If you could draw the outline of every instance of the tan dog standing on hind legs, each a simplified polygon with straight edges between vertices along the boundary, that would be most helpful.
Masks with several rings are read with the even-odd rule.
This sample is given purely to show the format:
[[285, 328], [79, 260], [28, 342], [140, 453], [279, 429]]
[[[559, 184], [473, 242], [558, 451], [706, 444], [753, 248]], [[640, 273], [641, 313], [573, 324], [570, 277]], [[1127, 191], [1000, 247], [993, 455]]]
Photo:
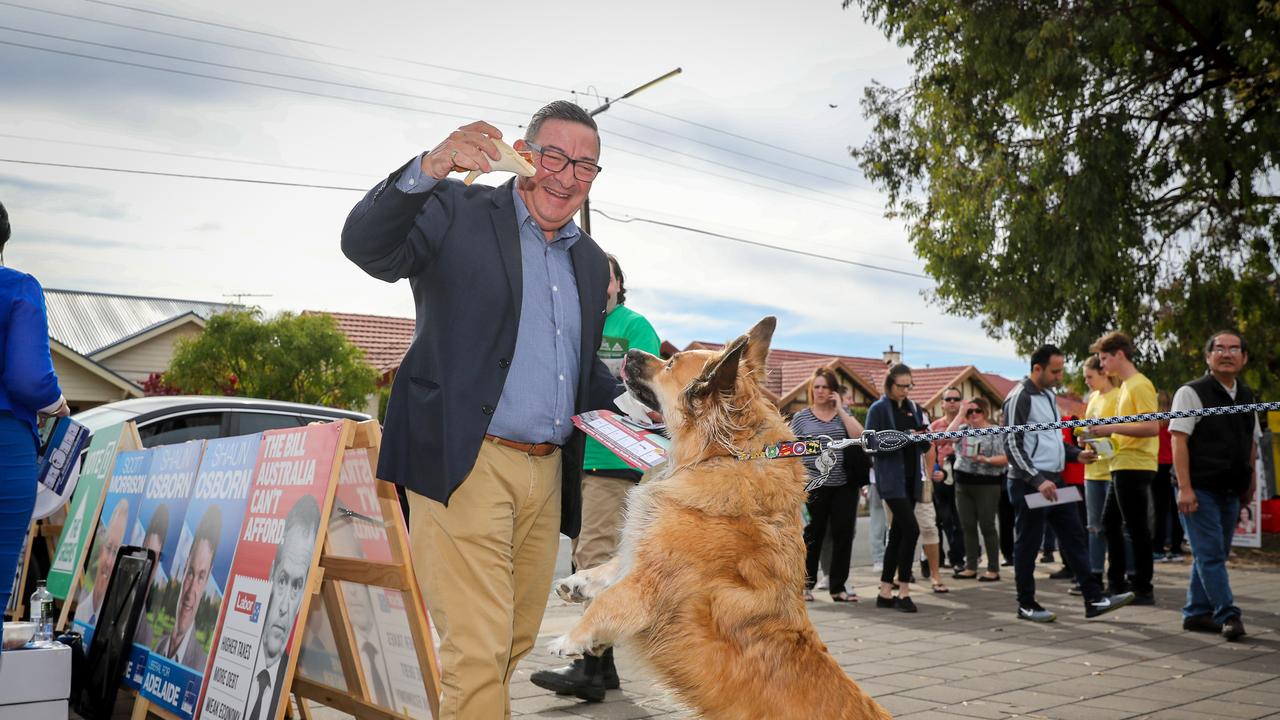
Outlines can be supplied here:
[[550, 651], [564, 657], [596, 652], [619, 641], [632, 641], [679, 699], [709, 719], [812, 718], [855, 720], [892, 717], [848, 677], [825, 647], [811, 623], [803, 603], [804, 555], [801, 520], [806, 475], [800, 462], [788, 460], [738, 461], [736, 453], [795, 438], [759, 385], [776, 320], [769, 316], [720, 352], [698, 350], [679, 353], [667, 361], [633, 349], [626, 358], [627, 386], [641, 401], [663, 413], [672, 438], [666, 474], [631, 491], [620, 551], [611, 562], [557, 582], [557, 591], [566, 601], [592, 601], [581, 620], [569, 633], [551, 642]]

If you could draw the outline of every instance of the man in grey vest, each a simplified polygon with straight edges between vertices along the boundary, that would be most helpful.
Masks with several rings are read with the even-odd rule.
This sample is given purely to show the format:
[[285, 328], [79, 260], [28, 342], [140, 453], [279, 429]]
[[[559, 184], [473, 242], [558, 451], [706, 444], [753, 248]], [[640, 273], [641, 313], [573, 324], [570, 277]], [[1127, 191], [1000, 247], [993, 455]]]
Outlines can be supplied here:
[[[1256, 490], [1255, 466], [1260, 428], [1256, 414], [1240, 414], [1173, 419], [1170, 423], [1174, 466], [1178, 484], [1177, 502], [1194, 555], [1182, 626], [1187, 631], [1220, 633], [1227, 641], [1236, 641], [1246, 635], [1239, 608], [1235, 606], [1226, 564], [1242, 503], [1250, 503]], [[1238, 378], [1248, 359], [1248, 346], [1239, 331], [1229, 330], [1214, 333], [1204, 347], [1208, 374], [1179, 388], [1171, 405], [1174, 412], [1257, 402], [1253, 391]]]

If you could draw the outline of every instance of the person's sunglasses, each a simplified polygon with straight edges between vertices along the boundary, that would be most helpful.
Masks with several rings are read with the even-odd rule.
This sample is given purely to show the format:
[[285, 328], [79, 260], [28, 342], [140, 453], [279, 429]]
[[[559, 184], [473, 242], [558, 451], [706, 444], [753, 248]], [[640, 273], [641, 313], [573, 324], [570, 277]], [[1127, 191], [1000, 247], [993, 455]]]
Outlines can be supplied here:
[[894, 383], [894, 386], [900, 389], [904, 389], [909, 390], [914, 388], [914, 383], [904, 384], [898, 383]]
[[975, 415], [979, 415], [984, 414], [984, 411], [980, 409], [971, 409], [966, 412], [966, 416]]
[[962, 398], [958, 397], [946, 397], [942, 399], [945, 402], [960, 402]]

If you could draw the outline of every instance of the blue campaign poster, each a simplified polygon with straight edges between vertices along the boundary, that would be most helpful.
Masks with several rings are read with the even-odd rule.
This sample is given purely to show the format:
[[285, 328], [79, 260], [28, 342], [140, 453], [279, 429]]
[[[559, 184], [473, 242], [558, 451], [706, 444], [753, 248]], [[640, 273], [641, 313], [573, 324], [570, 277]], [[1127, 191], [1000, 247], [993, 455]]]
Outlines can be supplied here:
[[163, 580], [158, 572], [151, 591], [154, 604], [143, 624], [149, 624], [149, 654], [140, 691], [144, 697], [180, 718], [192, 719], [200, 692], [240, 528], [243, 521], [261, 435], [208, 440], [195, 480], [171, 563], [162, 565], [168, 571]]
[[98, 623], [98, 616], [114, 566], [118, 549], [129, 542], [131, 529], [136, 521], [152, 457], [152, 449], [118, 453], [114, 467], [82, 583], [72, 626], [82, 634], [86, 648], [91, 642], [93, 633]]
[[188, 554], [181, 545], [183, 525], [205, 442], [199, 441], [155, 447], [136, 523], [132, 532], [131, 544], [153, 550], [157, 559], [145, 605], [145, 610], [137, 628], [132, 649], [125, 669], [124, 682], [127, 687], [137, 690], [143, 681], [147, 657], [154, 638], [167, 629], [157, 616], [158, 601], [169, 586], [175, 565]]

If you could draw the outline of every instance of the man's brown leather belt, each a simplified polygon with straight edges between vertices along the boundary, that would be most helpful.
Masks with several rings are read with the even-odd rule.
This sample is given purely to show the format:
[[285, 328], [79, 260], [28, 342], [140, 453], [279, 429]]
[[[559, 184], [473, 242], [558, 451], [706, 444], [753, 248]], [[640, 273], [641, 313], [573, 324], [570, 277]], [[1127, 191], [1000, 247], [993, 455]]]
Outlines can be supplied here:
[[525, 443], [513, 441], [486, 433], [485, 440], [511, 448], [535, 457], [540, 457], [549, 455], [562, 448], [560, 446], [552, 443]]

